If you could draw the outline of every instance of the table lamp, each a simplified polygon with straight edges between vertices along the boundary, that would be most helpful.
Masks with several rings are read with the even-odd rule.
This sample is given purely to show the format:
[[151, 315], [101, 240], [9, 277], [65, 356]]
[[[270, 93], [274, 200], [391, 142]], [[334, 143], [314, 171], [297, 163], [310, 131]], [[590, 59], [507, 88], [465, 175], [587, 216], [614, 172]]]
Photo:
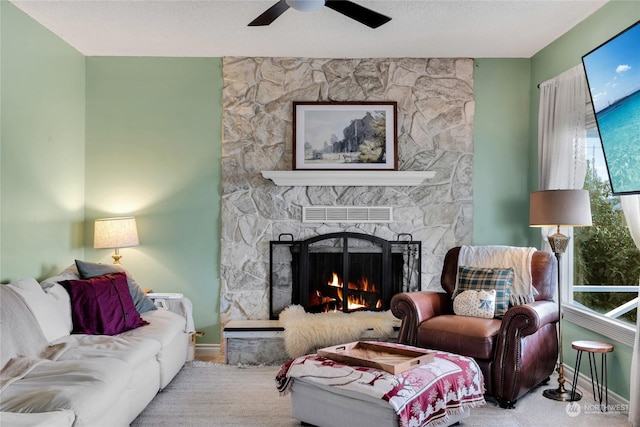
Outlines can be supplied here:
[[557, 371], [559, 375], [558, 379], [559, 387], [555, 389], [547, 389], [542, 393], [547, 398], [559, 401], [577, 401], [583, 396], [576, 390], [572, 398], [572, 393], [565, 390], [564, 385], [565, 381], [564, 374], [562, 339], [562, 307], [561, 302], [560, 263], [562, 255], [567, 248], [570, 238], [560, 233], [560, 227], [591, 226], [592, 223], [589, 192], [585, 190], [545, 190], [530, 193], [530, 227], [557, 227], [556, 233], [548, 236], [549, 243], [557, 259], [558, 265], [558, 309], [559, 313], [558, 330], [559, 358]]
[[139, 245], [136, 222], [134, 217], [119, 217], [117, 218], [104, 218], [95, 220], [94, 229], [94, 248], [99, 249], [107, 248], [116, 250], [113, 256], [114, 264], [120, 264], [121, 255], [119, 253], [119, 248], [131, 247]]

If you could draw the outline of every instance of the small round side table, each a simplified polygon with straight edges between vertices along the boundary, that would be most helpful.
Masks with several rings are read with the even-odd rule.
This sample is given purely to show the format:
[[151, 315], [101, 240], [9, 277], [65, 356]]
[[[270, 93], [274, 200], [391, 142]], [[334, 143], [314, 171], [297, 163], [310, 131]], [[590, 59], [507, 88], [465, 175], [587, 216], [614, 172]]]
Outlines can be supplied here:
[[[594, 341], [586, 341], [582, 340], [572, 342], [572, 348], [577, 350], [576, 362], [573, 380], [572, 398], [574, 397], [581, 360], [583, 351], [588, 353], [591, 377], [592, 390], [594, 394], [594, 398], [600, 405], [602, 410], [603, 394], [604, 387], [605, 407], [605, 412], [608, 407], [608, 386], [607, 363], [607, 353], [613, 352], [614, 347], [612, 344]], [[598, 375], [598, 370], [595, 357], [596, 353], [601, 353], [600, 381]]]

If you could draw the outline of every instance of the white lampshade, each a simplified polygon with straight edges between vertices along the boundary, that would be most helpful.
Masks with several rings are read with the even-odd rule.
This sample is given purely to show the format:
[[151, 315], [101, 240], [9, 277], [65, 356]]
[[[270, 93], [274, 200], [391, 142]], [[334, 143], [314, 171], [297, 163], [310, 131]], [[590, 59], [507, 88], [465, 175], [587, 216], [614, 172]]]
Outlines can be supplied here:
[[530, 226], [537, 227], [582, 226], [591, 226], [592, 222], [589, 193], [587, 190], [545, 190], [532, 192], [530, 196]]
[[286, 0], [286, 3], [293, 9], [305, 12], [314, 11], [319, 9], [325, 5], [325, 0]]
[[105, 218], [95, 220], [94, 231], [94, 248], [102, 249], [103, 248], [122, 248], [135, 246], [139, 245], [136, 222], [134, 217], [121, 217], [117, 218]]

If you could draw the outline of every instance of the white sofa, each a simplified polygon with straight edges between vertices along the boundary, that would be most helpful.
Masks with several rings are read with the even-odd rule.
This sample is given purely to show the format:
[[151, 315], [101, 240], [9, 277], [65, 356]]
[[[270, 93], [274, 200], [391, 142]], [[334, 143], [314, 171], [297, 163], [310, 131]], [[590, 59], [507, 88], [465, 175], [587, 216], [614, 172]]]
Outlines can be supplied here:
[[[187, 360], [190, 337], [185, 318], [168, 310], [149, 308], [139, 315], [148, 324], [113, 335], [95, 335], [72, 333], [74, 326], [71, 313], [73, 309], [69, 293], [59, 282], [80, 279], [78, 269], [72, 266], [59, 275], [39, 283], [34, 279], [24, 279], [0, 287], [1, 344], [0, 399], [0, 426], [127, 426], [136, 418], [160, 390], [167, 386]], [[131, 277], [127, 274], [131, 293], [141, 292]], [[144, 304], [153, 304], [149, 299]]]

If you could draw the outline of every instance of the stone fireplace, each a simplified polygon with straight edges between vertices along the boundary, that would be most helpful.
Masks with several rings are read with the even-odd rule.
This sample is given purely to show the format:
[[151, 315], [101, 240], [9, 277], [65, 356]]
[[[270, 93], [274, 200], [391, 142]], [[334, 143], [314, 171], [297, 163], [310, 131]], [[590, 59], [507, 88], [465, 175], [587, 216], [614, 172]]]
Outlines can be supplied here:
[[[300, 242], [318, 235], [345, 232], [366, 234], [393, 242], [399, 233], [407, 232], [422, 244], [421, 289], [438, 289], [444, 255], [451, 246], [471, 243], [472, 212], [473, 117], [474, 113], [473, 82], [473, 60], [465, 58], [379, 58], [345, 59], [229, 57], [223, 59], [223, 141], [221, 165], [222, 170], [220, 319], [223, 326], [230, 320], [264, 320], [270, 318], [270, 242], [287, 233]], [[343, 186], [280, 186], [262, 176], [262, 171], [290, 171], [292, 167], [292, 101], [382, 101], [398, 102], [398, 169], [402, 171], [433, 171], [434, 177], [414, 186], [355, 186], [346, 181]], [[310, 206], [392, 206], [394, 211], [393, 223], [302, 223], [302, 208]]]
[[270, 244], [270, 319], [277, 319], [281, 311], [292, 304], [300, 305], [308, 312], [315, 313], [333, 311], [350, 312], [364, 310], [382, 311], [390, 309], [390, 300], [395, 293], [420, 290], [421, 243], [413, 241], [410, 235], [399, 235], [396, 241], [390, 241], [362, 233], [339, 232], [316, 236], [302, 241], [293, 241], [291, 235], [284, 235]]

